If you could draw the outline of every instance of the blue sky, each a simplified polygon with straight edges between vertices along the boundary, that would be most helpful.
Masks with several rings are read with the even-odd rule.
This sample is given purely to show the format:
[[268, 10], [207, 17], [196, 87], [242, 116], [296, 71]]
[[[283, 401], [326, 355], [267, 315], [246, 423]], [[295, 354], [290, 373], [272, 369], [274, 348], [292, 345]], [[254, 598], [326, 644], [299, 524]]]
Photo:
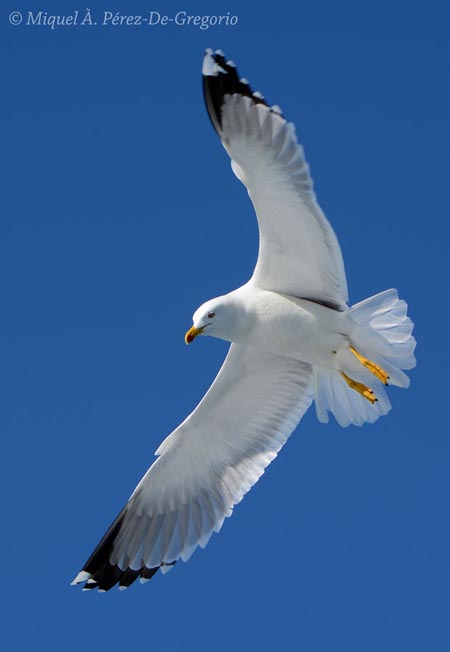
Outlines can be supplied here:
[[[86, 8], [74, 1], [7, 0], [0, 15], [3, 56], [4, 191], [0, 238], [1, 294], [1, 395], [3, 617], [2, 636], [9, 650], [142, 649], [175, 651], [300, 649], [312, 652], [444, 651], [449, 649], [449, 457], [447, 406], [449, 105], [448, 72], [448, 3], [330, 1], [221, 3], [159, 3], [96, 0], [89, 6], [99, 22], [104, 10], [139, 15], [155, 9], [172, 17], [178, 10], [200, 15], [230, 13], [239, 16], [235, 28], [71, 26], [57, 29], [8, 23], [11, 10], [66, 15]], [[146, 470], [160, 441], [188, 414], [209, 386], [228, 345], [205, 337], [187, 349], [182, 338], [197, 305], [242, 283], [251, 275], [257, 249], [257, 231], [252, 209], [208, 121], [201, 94], [200, 71], [204, 47], [222, 48], [249, 81], [294, 122], [310, 163], [320, 203], [336, 229], [344, 253], [351, 303], [390, 287], [397, 287], [416, 323], [418, 363], [408, 392], [391, 388], [392, 412], [371, 427], [342, 429], [334, 422], [321, 426], [311, 409], [279, 456], [204, 551], [147, 585], [101, 595], [84, 593], [68, 585]]]

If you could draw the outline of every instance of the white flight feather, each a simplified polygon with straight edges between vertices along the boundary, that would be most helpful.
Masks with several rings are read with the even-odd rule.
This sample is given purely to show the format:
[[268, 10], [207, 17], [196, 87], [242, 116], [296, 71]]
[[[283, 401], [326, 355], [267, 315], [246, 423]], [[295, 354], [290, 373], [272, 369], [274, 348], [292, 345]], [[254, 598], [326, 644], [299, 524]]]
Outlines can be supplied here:
[[198, 545], [204, 548], [213, 531], [219, 531], [225, 517], [230, 516], [233, 508], [257, 480], [285, 442], [311, 403], [312, 397], [312, 371], [310, 365], [239, 345], [233, 344], [216, 380], [194, 412], [162, 443], [157, 452], [159, 457], [140, 482], [130, 499], [120, 532], [115, 542], [110, 562], [122, 568], [155, 567], [181, 558], [186, 561]]
[[220, 134], [224, 145], [232, 160], [232, 170], [246, 187], [256, 210], [260, 233], [260, 243], [258, 259], [253, 278], [258, 285], [266, 289], [295, 296], [331, 302], [343, 309], [348, 299], [346, 279], [341, 251], [335, 234], [316, 200], [312, 182], [302, 148], [297, 141], [294, 125], [262, 104], [253, 102], [250, 97], [235, 94], [225, 96], [222, 108], [222, 126]]

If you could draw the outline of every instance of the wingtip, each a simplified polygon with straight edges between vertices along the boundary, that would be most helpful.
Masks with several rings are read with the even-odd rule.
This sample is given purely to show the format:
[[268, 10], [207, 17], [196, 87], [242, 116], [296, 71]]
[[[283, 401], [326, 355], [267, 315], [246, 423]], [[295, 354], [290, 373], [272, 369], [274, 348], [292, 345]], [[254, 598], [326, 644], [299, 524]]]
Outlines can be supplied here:
[[77, 585], [84, 582], [88, 582], [92, 576], [91, 573], [85, 572], [87, 571], [81, 570], [71, 583], [72, 586]]
[[216, 56], [222, 56], [219, 50], [214, 53], [209, 47], [205, 52], [202, 68], [202, 76], [207, 77], [217, 76], [219, 72], [225, 73], [226, 72], [220, 65], [216, 60]]
[[221, 127], [221, 108], [224, 96], [235, 94], [248, 97], [255, 103], [259, 104], [263, 104], [269, 108], [272, 113], [277, 114], [283, 117], [281, 109], [277, 106], [270, 107], [261, 92], [253, 92], [251, 88], [249, 80], [245, 77], [239, 77], [236, 65], [233, 60], [227, 60], [222, 50], [213, 50], [209, 47], [205, 52], [202, 69], [205, 98], [209, 115], [215, 129], [220, 133]]

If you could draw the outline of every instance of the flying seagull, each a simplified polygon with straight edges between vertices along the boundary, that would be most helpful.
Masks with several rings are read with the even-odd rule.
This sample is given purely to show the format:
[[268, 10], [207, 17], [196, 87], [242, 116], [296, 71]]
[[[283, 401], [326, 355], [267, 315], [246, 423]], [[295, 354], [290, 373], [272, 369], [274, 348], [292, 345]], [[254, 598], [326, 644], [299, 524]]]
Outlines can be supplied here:
[[314, 399], [318, 421], [327, 422], [330, 411], [342, 427], [373, 422], [391, 409], [384, 385], [408, 386], [409, 380], [404, 371], [415, 367], [413, 323], [407, 316], [407, 305], [392, 288], [349, 307], [345, 273], [341, 252], [335, 233], [318, 204], [302, 147], [297, 142], [294, 125], [286, 120], [279, 107], [269, 105], [260, 92], [253, 92], [247, 80], [239, 77], [234, 62], [226, 60], [222, 51], [206, 50], [203, 65], [203, 91], [209, 117], [231, 160], [232, 170], [247, 189], [257, 215], [260, 238], [258, 259], [253, 275], [244, 286], [206, 302], [193, 315], [193, 325], [184, 336], [187, 345], [200, 335], [208, 335], [232, 342], [227, 356], [214, 382], [196, 409], [165, 439], [156, 452], [157, 458], [72, 584], [84, 584], [84, 589], [106, 591], [118, 583], [120, 590], [129, 586], [138, 578], [145, 583], [159, 570], [167, 573], [180, 558], [186, 562], [198, 546], [203, 547], [275, 457]]

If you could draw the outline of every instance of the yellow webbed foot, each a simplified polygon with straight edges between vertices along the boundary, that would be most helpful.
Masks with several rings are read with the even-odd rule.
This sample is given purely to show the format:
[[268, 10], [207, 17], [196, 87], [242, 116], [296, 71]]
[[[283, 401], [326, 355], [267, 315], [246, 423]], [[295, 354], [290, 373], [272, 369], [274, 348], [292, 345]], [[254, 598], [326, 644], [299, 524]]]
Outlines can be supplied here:
[[382, 368], [372, 361], [368, 359], [363, 356], [351, 345], [349, 348], [362, 365], [365, 367], [383, 383], [383, 384], [388, 385], [389, 376]]
[[373, 391], [369, 387], [362, 383], [356, 381], [351, 378], [344, 372], [340, 370], [340, 374], [344, 379], [350, 388], [353, 389], [359, 393], [370, 402], [373, 404], [378, 400], [375, 396]]

